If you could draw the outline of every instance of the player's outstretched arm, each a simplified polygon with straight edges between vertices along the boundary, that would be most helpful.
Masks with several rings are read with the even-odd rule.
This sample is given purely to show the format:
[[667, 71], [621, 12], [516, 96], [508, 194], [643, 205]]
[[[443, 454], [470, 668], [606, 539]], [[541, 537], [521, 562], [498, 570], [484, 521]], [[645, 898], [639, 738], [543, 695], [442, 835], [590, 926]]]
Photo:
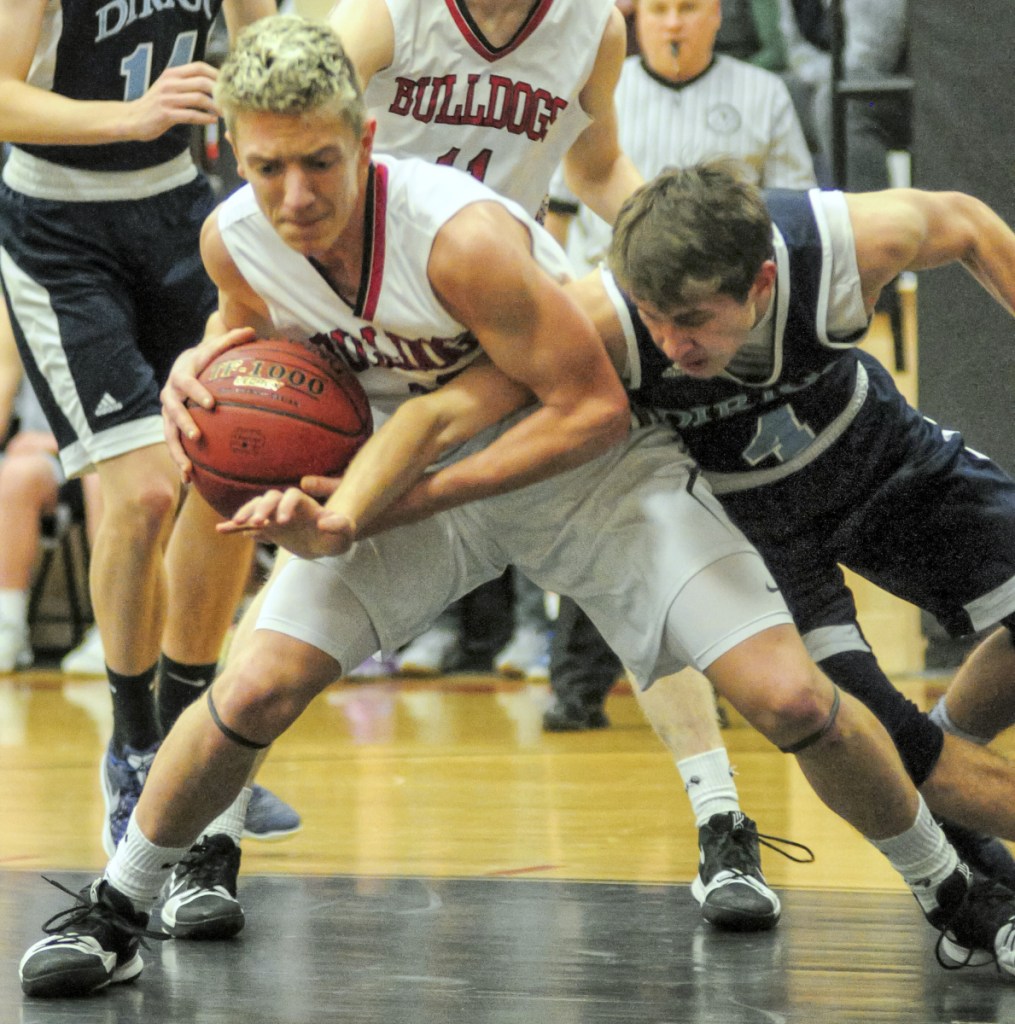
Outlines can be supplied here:
[[918, 271], [960, 262], [1007, 311], [1015, 316], [1015, 233], [989, 206], [972, 196], [958, 192], [932, 192], [913, 189], [892, 189], [881, 192], [846, 196], [855, 237], [857, 258], [865, 300], [871, 310], [880, 290], [903, 270]]
[[426, 516], [432, 511], [425, 499], [427, 470], [439, 457], [534, 399], [527, 388], [509, 379], [483, 356], [475, 364], [435, 391], [409, 399], [374, 433], [354, 458], [341, 479], [305, 478], [304, 488], [321, 496], [331, 494], [323, 509], [301, 490], [271, 491], [243, 505], [230, 521], [219, 526], [220, 533], [252, 532], [306, 558], [344, 553], [354, 541]]
[[[404, 404], [370, 442], [354, 463], [355, 470], [344, 481], [315, 477], [303, 478], [302, 489], [322, 499], [333, 495], [342, 481], [349, 487], [340, 500], [328, 503], [332, 510], [319, 524], [323, 530], [338, 526], [348, 517], [358, 520], [355, 536], [362, 537], [423, 518], [445, 504], [446, 474], [456, 472], [454, 467], [435, 473], [419, 474], [419, 466], [436, 460], [439, 455], [533, 401], [535, 396], [525, 387], [510, 378], [484, 357], [441, 389], [429, 395], [416, 397]], [[605, 286], [599, 269], [564, 286], [565, 291], [591, 321], [618, 375], [625, 368], [627, 341], [616, 303]], [[348, 504], [355, 487], [368, 487], [378, 474], [393, 473], [400, 462], [415, 466], [417, 471], [400, 477], [402, 486], [417, 478], [404, 493], [382, 510], [378, 505], [368, 517]]]

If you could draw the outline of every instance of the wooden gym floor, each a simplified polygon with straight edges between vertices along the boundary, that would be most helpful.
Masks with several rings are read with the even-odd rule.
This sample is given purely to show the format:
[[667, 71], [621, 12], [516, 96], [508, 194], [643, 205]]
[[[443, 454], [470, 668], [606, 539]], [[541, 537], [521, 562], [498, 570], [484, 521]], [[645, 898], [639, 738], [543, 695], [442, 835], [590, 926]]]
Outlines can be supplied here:
[[[793, 760], [777, 753], [742, 722], [726, 732], [744, 808], [765, 832], [805, 842], [816, 852], [816, 864], [798, 866], [764, 850], [765, 874], [784, 896], [783, 920], [773, 932], [751, 935], [721, 934], [703, 923], [687, 885], [696, 867], [695, 831], [675, 769], [623, 687], [609, 697], [610, 729], [595, 733], [548, 735], [539, 726], [547, 688], [485, 676], [338, 683], [321, 696], [273, 751], [260, 779], [303, 812], [304, 829], [290, 840], [245, 844], [241, 894], [249, 921], [238, 940], [220, 944], [155, 943], [138, 984], [123, 985], [81, 1001], [23, 1000], [17, 978], [17, 962], [45, 919], [68, 903], [39, 876], [44, 872], [77, 889], [103, 866], [98, 762], [110, 727], [106, 684], [36, 670], [0, 678], [0, 1021], [21, 1024], [170, 1022], [270, 1024], [404, 1024], [762, 1024], [854, 1022], [945, 1024], [1015, 1021], [1015, 983], [1005, 983], [992, 967], [946, 973], [934, 961], [934, 934], [882, 858], [812, 796]], [[913, 699], [928, 699], [937, 682], [903, 681]]]

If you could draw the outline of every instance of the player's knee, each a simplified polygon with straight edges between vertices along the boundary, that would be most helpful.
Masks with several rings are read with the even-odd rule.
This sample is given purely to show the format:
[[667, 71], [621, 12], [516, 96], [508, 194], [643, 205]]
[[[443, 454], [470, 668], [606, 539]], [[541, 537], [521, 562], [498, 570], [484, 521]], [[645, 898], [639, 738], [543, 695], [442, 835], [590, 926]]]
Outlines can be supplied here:
[[58, 486], [51, 461], [46, 455], [29, 455], [16, 457], [7, 457], [4, 461], [2, 476], [2, 492], [5, 500], [9, 500], [37, 504], [49, 496], [56, 493]]
[[212, 687], [214, 714], [218, 716], [220, 726], [247, 740], [251, 746], [269, 745], [295, 721], [320, 689], [307, 677], [297, 672], [287, 672], [284, 667], [259, 658], [242, 658], [228, 666]]
[[179, 492], [173, 481], [163, 477], [153, 476], [137, 482], [135, 486], [104, 498], [103, 522], [116, 530], [118, 536], [127, 537], [138, 543], [153, 542], [171, 523], [177, 511]]
[[783, 679], [769, 691], [767, 699], [755, 725], [766, 737], [782, 750], [793, 752], [802, 743], [811, 744], [821, 733], [821, 738], [830, 741], [837, 737], [838, 731], [836, 727], [837, 691], [827, 684], [819, 686], [820, 677], [815, 674], [804, 674], [795, 678]]

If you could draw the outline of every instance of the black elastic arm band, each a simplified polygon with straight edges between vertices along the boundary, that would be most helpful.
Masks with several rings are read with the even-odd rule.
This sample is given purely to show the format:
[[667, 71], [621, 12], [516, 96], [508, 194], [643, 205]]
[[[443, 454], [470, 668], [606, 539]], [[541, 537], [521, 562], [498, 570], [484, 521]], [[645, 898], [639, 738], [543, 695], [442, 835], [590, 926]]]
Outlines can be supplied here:
[[256, 750], [268, 748], [271, 743], [260, 743], [249, 740], [225, 725], [219, 715], [212, 699], [211, 686], [206, 691], [208, 709], [214, 723], [226, 738], [240, 746]]
[[840, 706], [840, 692], [836, 686], [834, 693], [834, 700], [827, 720], [820, 729], [801, 740], [787, 747], [779, 747], [781, 752], [789, 754], [795, 754], [813, 745], [823, 738], [832, 727], [837, 716]]

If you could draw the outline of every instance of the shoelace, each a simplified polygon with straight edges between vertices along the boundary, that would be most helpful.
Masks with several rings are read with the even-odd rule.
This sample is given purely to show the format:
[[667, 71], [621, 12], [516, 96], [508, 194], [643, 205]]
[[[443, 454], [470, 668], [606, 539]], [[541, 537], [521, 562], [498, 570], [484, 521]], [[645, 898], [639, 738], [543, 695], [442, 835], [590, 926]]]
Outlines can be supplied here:
[[181, 859], [178, 865], [179, 876], [185, 876], [191, 882], [202, 888], [211, 888], [222, 886], [231, 892], [233, 879], [232, 851], [223, 845], [213, 844], [207, 840], [202, 840], [188, 851]]
[[[948, 970], [958, 970], [968, 967], [988, 966], [992, 963], [996, 966], [996, 952], [992, 943], [988, 949], [971, 945], [965, 946], [966, 952], [965, 959], [960, 962], [949, 962], [944, 959], [941, 952], [942, 945], [949, 936], [949, 931], [954, 921], [960, 917], [974, 899], [976, 903], [982, 905], [1003, 906], [1008, 910], [1013, 909], [1012, 891], [1002, 884], [992, 879], [977, 878], [969, 887], [961, 902], [939, 928], [939, 935], [935, 945], [935, 957], [942, 968]], [[990, 957], [990, 961], [972, 965], [971, 960], [978, 953], [985, 953]], [[1005, 941], [1009, 948], [1015, 946], [1015, 930], [1014, 928]], [[952, 931], [951, 939], [959, 944], [959, 938]]]
[[[745, 876], [752, 876], [757, 867], [757, 862], [751, 849], [751, 840], [756, 837], [758, 843], [796, 863], [812, 863], [816, 859], [813, 851], [804, 844], [783, 838], [754, 831], [742, 826], [731, 829], [725, 833], [719, 843], [719, 856], [723, 869]], [[797, 856], [792, 853], [793, 849], [804, 851], [804, 856]]]
[[97, 924], [106, 924], [122, 932], [140, 939], [142, 944], [148, 949], [145, 939], [164, 941], [172, 937], [166, 933], [152, 931], [143, 925], [136, 924], [125, 917], [113, 907], [99, 902], [92, 902], [80, 893], [71, 890], [59, 882], [46, 876], [42, 876], [44, 880], [75, 900], [75, 905], [55, 914], [42, 925], [42, 930], [47, 934], [56, 934], [67, 931], [76, 931], [80, 934], [92, 934]]
[[[813, 863], [816, 859], [814, 852], [804, 844], [784, 838], [760, 833], [757, 836], [759, 843], [795, 863]], [[803, 851], [804, 856], [796, 856], [790, 852], [791, 848]]]

